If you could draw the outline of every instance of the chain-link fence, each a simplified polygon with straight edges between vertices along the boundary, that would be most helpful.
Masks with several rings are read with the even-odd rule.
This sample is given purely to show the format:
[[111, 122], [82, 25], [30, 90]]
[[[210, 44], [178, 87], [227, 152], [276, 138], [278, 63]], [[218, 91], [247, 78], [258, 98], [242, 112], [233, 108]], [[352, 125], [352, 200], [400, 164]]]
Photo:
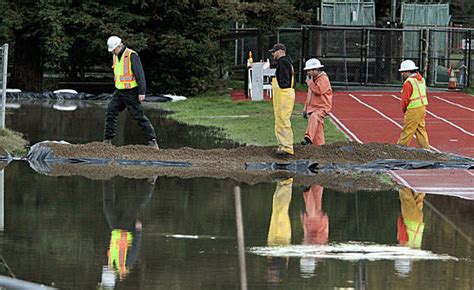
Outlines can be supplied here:
[[449, 80], [448, 70], [451, 69], [453, 70], [460, 86], [467, 87], [472, 84], [472, 78], [470, 73], [472, 68], [473, 58], [471, 45], [472, 41], [473, 30], [450, 28], [443, 29], [439, 28], [429, 30], [429, 56], [430, 80], [435, 85], [440, 85], [447, 84]]
[[276, 42], [284, 43], [288, 48], [288, 52], [295, 62], [296, 80], [303, 82], [306, 75], [302, 69], [306, 60], [313, 57], [320, 59], [333, 84], [338, 85], [368, 85], [399, 86], [402, 81], [398, 68], [401, 62], [406, 59], [412, 59], [419, 67], [431, 86], [447, 86], [449, 77], [448, 70], [452, 65], [458, 81], [458, 85], [464, 87], [470, 86], [472, 81], [472, 48], [470, 44], [474, 29], [434, 28], [403, 28], [342, 27], [326, 26], [302, 26], [301, 28], [281, 29], [276, 35], [264, 35], [256, 29], [238, 30], [234, 31], [221, 41], [221, 48], [234, 55], [232, 68], [235, 73], [233, 78], [242, 79], [245, 73], [236, 72], [235, 68], [245, 69], [247, 60], [248, 52], [252, 50], [254, 61], [265, 60], [271, 57], [267, 51]]

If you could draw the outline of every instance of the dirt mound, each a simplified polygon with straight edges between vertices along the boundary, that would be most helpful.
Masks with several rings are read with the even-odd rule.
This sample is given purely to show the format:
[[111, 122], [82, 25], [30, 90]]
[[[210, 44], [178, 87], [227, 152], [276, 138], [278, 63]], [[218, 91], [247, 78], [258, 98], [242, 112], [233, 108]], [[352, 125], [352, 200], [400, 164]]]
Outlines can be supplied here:
[[156, 150], [152, 148], [140, 145], [118, 147], [98, 142], [93, 142], [86, 144], [70, 144], [48, 143], [55, 157], [70, 158], [100, 158], [110, 160], [122, 159], [133, 160], [152, 160], [189, 162], [193, 166], [184, 168], [170, 167], [161, 167], [131, 166], [117, 165], [112, 162], [108, 165], [58, 164], [51, 164], [50, 175], [80, 175], [95, 179], [106, 179], [117, 175], [133, 178], [143, 178], [156, 175], [173, 176], [184, 178], [206, 177], [231, 179], [237, 182], [242, 182], [252, 184], [263, 182], [271, 182], [277, 179], [295, 177], [295, 184], [308, 185], [315, 183], [342, 191], [365, 190], [384, 190], [392, 188], [394, 184], [390, 182], [389, 178], [381, 178], [382, 174], [354, 172], [334, 172], [303, 176], [291, 172], [262, 170], [245, 170], [245, 163], [267, 162], [265, 163], [277, 162], [281, 163], [302, 160], [311, 160], [321, 165], [333, 163], [365, 163], [376, 160], [385, 159], [436, 161], [449, 161], [453, 158], [449, 155], [436, 153], [430, 151], [404, 147], [398, 145], [377, 143], [361, 144], [353, 142], [339, 142], [325, 145], [320, 147], [304, 146], [295, 146], [295, 156], [280, 157], [274, 154], [274, 147], [265, 147], [249, 146], [232, 149], [218, 149], [204, 150], [185, 147], [178, 149], [164, 149]]
[[71, 144], [49, 143], [48, 147], [52, 148], [55, 156], [69, 158], [93, 157], [109, 159], [150, 160], [177, 161], [189, 162], [196, 166], [212, 163], [217, 165], [222, 163], [228, 166], [242, 167], [245, 162], [274, 162], [304, 160], [312, 160], [320, 164], [337, 163], [365, 163], [380, 159], [418, 160], [431, 161], [450, 161], [452, 156], [444, 154], [436, 153], [426, 150], [418, 149], [391, 144], [377, 143], [360, 144], [353, 142], [337, 142], [317, 147], [300, 145], [295, 147], [295, 155], [282, 157], [274, 154], [274, 147], [245, 146], [232, 149], [215, 149], [205, 150], [186, 147], [178, 149], [163, 149], [157, 150], [143, 145], [131, 145], [119, 147], [98, 142], [94, 142], [86, 144]]

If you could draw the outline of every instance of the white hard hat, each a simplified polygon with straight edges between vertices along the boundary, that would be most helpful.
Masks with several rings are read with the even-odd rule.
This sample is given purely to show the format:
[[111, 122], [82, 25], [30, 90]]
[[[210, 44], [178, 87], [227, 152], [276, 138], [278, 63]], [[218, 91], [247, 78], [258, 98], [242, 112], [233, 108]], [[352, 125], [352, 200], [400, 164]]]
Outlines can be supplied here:
[[403, 72], [408, 71], [417, 70], [418, 68], [412, 60], [406, 60], [402, 62], [400, 66], [399, 72]]
[[305, 64], [304, 70], [318, 69], [323, 67], [325, 66], [321, 64], [319, 60], [315, 58], [310, 58], [312, 59], [307, 60]]
[[111, 52], [118, 46], [122, 43], [122, 39], [117, 36], [112, 36], [108, 38], [107, 43], [108, 47], [108, 51]]

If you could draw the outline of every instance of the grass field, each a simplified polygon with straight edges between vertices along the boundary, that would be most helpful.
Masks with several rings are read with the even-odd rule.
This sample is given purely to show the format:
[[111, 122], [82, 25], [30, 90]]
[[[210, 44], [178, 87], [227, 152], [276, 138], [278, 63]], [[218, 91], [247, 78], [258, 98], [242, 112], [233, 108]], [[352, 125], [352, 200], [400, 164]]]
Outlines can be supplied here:
[[[168, 115], [171, 119], [181, 122], [194, 125], [210, 126], [222, 128], [226, 137], [235, 141], [242, 143], [263, 146], [276, 145], [276, 139], [274, 133], [274, 122], [273, 111], [271, 102], [262, 101], [256, 102], [249, 101], [233, 102], [230, 97], [228, 90], [220, 90], [222, 91], [209, 92], [199, 96], [191, 98], [186, 101], [162, 104], [162, 107], [167, 108], [175, 113]], [[294, 142], [298, 143], [303, 140], [304, 134], [306, 128], [307, 120], [302, 118], [303, 104], [296, 104], [293, 113], [291, 120], [294, 134]], [[326, 143], [343, 140], [346, 140], [345, 136], [340, 132], [330, 120], [326, 117], [325, 128]], [[234, 87], [241, 87], [240, 83], [232, 83], [227, 86]]]

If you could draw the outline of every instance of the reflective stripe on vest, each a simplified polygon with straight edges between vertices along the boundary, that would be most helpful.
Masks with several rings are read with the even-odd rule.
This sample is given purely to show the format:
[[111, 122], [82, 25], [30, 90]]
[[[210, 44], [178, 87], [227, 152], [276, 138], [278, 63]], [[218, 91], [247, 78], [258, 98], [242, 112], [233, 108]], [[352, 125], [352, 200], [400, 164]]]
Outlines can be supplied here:
[[410, 101], [406, 109], [415, 108], [428, 105], [428, 100], [426, 94], [426, 87], [424, 79], [420, 81], [412, 77], [408, 77], [405, 82], [410, 82], [413, 88], [411, 98], [410, 96]]
[[407, 229], [408, 237], [408, 239], [407, 246], [413, 248], [420, 248], [421, 246], [423, 233], [424, 231], [424, 223], [420, 222], [412, 221], [405, 220], [404, 222]]
[[138, 86], [138, 83], [136, 81], [135, 76], [132, 71], [131, 62], [131, 54], [136, 52], [130, 49], [126, 48], [122, 55], [120, 61], [114, 53], [113, 59], [113, 63], [114, 77], [115, 87], [118, 89], [130, 89]]
[[115, 266], [119, 272], [120, 275], [126, 274], [127, 269], [126, 266], [126, 262], [128, 249], [131, 245], [133, 238], [133, 236], [131, 232], [116, 229], [112, 231], [110, 243], [109, 254], [109, 266]]

